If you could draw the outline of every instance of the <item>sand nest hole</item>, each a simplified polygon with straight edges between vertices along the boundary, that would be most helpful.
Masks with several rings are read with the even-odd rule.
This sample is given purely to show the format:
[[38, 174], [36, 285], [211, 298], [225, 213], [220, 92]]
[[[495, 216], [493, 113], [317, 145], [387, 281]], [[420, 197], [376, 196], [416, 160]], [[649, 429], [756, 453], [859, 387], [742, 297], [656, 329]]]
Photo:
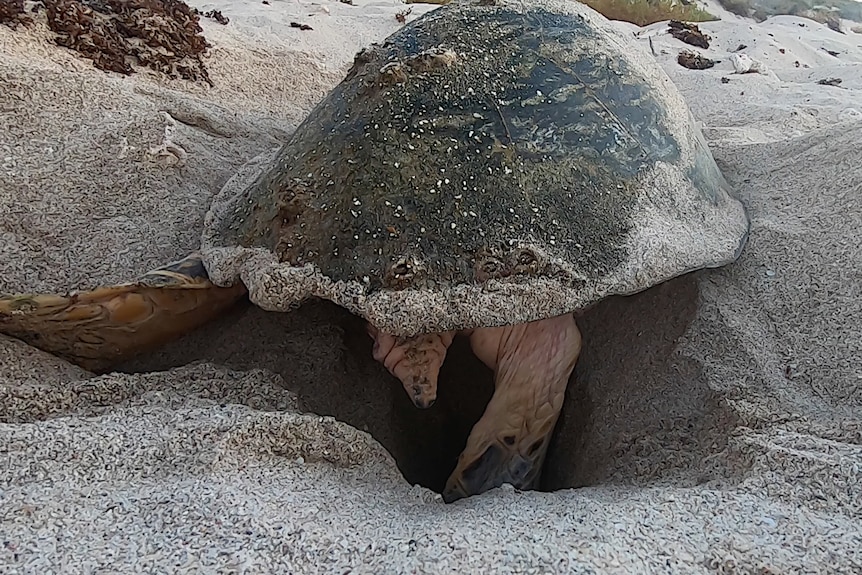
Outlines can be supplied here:
[[[725, 448], [735, 418], [708, 386], [696, 363], [680, 354], [677, 343], [695, 316], [698, 294], [696, 272], [633, 296], [610, 298], [584, 314], [579, 323], [584, 336], [584, 349], [568, 389], [565, 405], [553, 438], [543, 476], [542, 489], [548, 491], [603, 483], [648, 484], [657, 482], [687, 485], [722, 478], [721, 458], [710, 457]], [[479, 419], [493, 391], [493, 374], [473, 355], [467, 341], [456, 337], [441, 372], [437, 402], [427, 411], [415, 408], [396, 379], [371, 357], [372, 340], [365, 333], [363, 320], [328, 302], [311, 302], [292, 313], [267, 313], [249, 304], [241, 305], [219, 320], [159, 350], [124, 364], [122, 372], [143, 372], [167, 369], [203, 359], [241, 370], [264, 368], [279, 374], [310, 412], [331, 416], [369, 433], [392, 454], [407, 481], [441, 492], [474, 423]]]

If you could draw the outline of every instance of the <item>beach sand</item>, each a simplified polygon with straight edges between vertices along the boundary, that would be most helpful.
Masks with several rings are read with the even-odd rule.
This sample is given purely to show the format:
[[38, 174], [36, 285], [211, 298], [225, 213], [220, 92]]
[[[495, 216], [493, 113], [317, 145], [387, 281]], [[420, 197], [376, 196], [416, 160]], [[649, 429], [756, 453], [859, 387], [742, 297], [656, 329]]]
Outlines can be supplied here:
[[[414, 409], [396, 380], [371, 358], [371, 343], [358, 319], [326, 302], [309, 303], [291, 314], [267, 313], [247, 305], [164, 348], [129, 362], [118, 372], [96, 376], [13, 339], [0, 335], [0, 567], [2, 573], [444, 573], [862, 573], [862, 59], [862, 34], [840, 34], [810, 20], [780, 15], [758, 24], [709, 5], [723, 20], [699, 25], [712, 37], [711, 49], [698, 51], [720, 62], [708, 70], [688, 70], [675, 62], [680, 50], [692, 48], [664, 33], [665, 23], [641, 29], [620, 22], [655, 56], [685, 96], [718, 162], [752, 217], [751, 238], [739, 261], [723, 269], [692, 273], [637, 295], [605, 301], [582, 318], [585, 346], [553, 441], [542, 492], [517, 492], [507, 486], [448, 506], [436, 494], [492, 390], [491, 375], [458, 343], [442, 372], [439, 403], [426, 412]], [[403, 4], [389, 0], [230, 2], [189, 2], [202, 10], [220, 9], [231, 21], [225, 26], [204, 17], [201, 24], [212, 47], [206, 61], [214, 88], [141, 71], [128, 77], [96, 71], [90, 62], [52, 44], [44, 25], [0, 29], [0, 293], [84, 289], [127, 280], [196, 249], [209, 200], [247, 160], [277, 147], [346, 71], [356, 51], [398, 29]], [[766, 65], [766, 73], [734, 74], [729, 55], [742, 43], [745, 53]], [[414, 4], [408, 20], [435, 7]], [[314, 30], [292, 28], [290, 21], [309, 23]], [[841, 77], [839, 87], [816, 83]]]

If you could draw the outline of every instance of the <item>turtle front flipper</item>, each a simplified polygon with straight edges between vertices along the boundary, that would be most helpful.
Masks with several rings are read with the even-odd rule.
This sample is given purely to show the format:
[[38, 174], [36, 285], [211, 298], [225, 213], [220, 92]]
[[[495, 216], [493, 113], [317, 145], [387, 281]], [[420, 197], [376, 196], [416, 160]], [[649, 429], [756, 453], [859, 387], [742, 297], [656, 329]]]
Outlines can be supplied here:
[[102, 371], [119, 361], [168, 342], [200, 326], [214, 318], [244, 295], [247, 291], [241, 283], [228, 287], [218, 287], [211, 282], [199, 254], [195, 253], [181, 260], [148, 272], [134, 282], [64, 295], [40, 294], [25, 294], [0, 297], [0, 332], [18, 338], [33, 346], [61, 357], [90, 371]]
[[523, 324], [472, 330], [470, 340], [474, 353], [495, 372], [495, 391], [482, 417], [472, 429], [465, 448], [447, 482], [442, 496], [447, 503], [509, 483], [518, 489], [534, 489], [538, 486], [550, 439], [562, 408], [566, 389], [581, 350], [581, 336], [572, 314]]

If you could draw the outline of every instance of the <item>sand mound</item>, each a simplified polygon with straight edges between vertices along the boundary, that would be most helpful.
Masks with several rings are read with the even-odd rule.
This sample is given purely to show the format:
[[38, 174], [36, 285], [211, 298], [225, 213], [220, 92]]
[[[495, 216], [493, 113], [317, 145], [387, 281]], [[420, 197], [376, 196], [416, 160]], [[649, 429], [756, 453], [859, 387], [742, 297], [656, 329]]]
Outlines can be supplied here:
[[[457, 344], [442, 374], [438, 405], [420, 413], [372, 355], [360, 321], [334, 305], [316, 302], [286, 315], [240, 306], [221, 320], [114, 373], [97, 377], [8, 338], [0, 337], [0, 496], [3, 539], [0, 561], [3, 573], [74, 571], [319, 572], [634, 572], [849, 573], [862, 571], [862, 279], [862, 211], [862, 51], [851, 38], [807, 20], [779, 16], [758, 24], [735, 17], [700, 25], [714, 40], [707, 54], [721, 62], [704, 72], [681, 68], [675, 58], [687, 46], [663, 33], [651, 38], [658, 59], [684, 93], [726, 175], [752, 213], [751, 239], [739, 262], [724, 269], [688, 275], [638, 295], [604, 302], [582, 319], [585, 346], [550, 453], [544, 486], [556, 493], [518, 493], [506, 488], [446, 506], [436, 494], [490, 392], [490, 373]], [[204, 34], [214, 47], [204, 60], [215, 87], [164, 78], [145, 69], [131, 76], [107, 74], [52, 42], [42, 24], [0, 32], [0, 292], [65, 290], [123, 281], [196, 248], [209, 199], [245, 161], [278, 145], [323, 93], [338, 81], [358, 48], [395, 30], [400, 3], [311, 4], [274, 1], [270, 4], [192, 3], [231, 18], [227, 26], [203, 19]], [[733, 74], [728, 53], [739, 46], [768, 65], [767, 74]], [[817, 84], [825, 76], [843, 78], [839, 87]], [[310, 23], [312, 30], [292, 28], [291, 21]]]

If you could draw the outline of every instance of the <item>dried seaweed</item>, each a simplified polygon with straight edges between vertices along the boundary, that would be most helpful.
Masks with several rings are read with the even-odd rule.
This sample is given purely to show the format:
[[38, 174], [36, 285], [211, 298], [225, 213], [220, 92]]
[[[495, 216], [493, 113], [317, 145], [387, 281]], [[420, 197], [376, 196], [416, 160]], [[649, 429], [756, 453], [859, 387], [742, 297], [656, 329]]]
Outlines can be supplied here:
[[[75, 51], [92, 61], [98, 69], [132, 75], [135, 65], [149, 68], [173, 78], [181, 78], [193, 81], [203, 81], [213, 86], [201, 57], [210, 46], [203, 36], [198, 13], [180, 0], [42, 0], [49, 28], [56, 34], [55, 43]], [[0, 22], [23, 11], [23, 0], [0, 0]]]
[[195, 8], [194, 11], [195, 14], [200, 15], [213, 20], [223, 25], [227, 25], [229, 22], [229, 18], [224, 16], [219, 10], [210, 10], [206, 12], [202, 12]]
[[827, 78], [823, 79], [817, 80], [817, 84], [822, 85], [831, 86], [835, 86], [835, 87], [839, 86], [842, 82], [842, 78]]
[[14, 29], [19, 24], [33, 22], [25, 13], [24, 0], [0, 0], [0, 24], [4, 24]]
[[698, 70], [702, 70], [710, 68], [714, 66], [716, 62], [695, 52], [687, 50], [684, 50], [678, 54], [678, 63], [682, 66], [691, 69]]
[[412, 7], [405, 10], [396, 13], [395, 17], [398, 22], [402, 24], [405, 24], [408, 16], [412, 13]]
[[673, 37], [688, 44], [705, 49], [709, 49], [710, 36], [702, 32], [697, 25], [683, 22], [676, 20], [669, 21], [669, 28], [668, 30]]

